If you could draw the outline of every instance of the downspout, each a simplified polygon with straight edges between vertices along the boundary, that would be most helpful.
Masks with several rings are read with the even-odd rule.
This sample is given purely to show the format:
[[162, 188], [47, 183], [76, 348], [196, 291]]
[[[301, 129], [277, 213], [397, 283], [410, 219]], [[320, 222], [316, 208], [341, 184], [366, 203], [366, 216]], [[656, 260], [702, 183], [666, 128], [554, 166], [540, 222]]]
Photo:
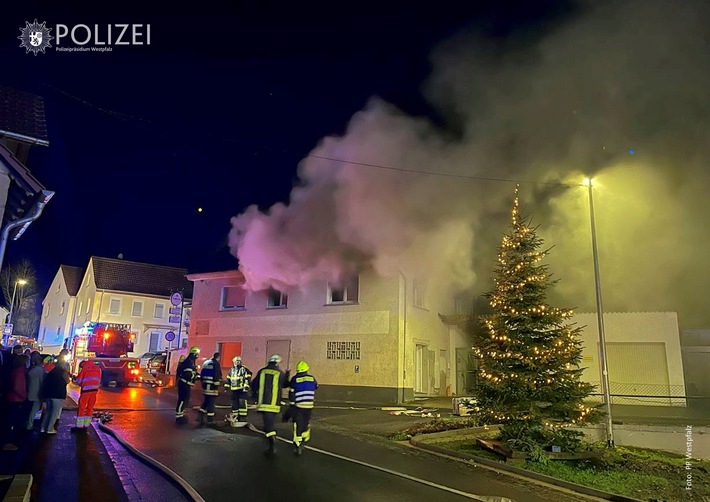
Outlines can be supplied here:
[[39, 218], [44, 208], [54, 194], [55, 192], [43, 190], [40, 197], [35, 204], [30, 214], [22, 218], [7, 224], [2, 230], [0, 237], [0, 269], [1, 271], [4, 260], [4, 256], [10, 233], [12, 230], [27, 223], [31, 223]]

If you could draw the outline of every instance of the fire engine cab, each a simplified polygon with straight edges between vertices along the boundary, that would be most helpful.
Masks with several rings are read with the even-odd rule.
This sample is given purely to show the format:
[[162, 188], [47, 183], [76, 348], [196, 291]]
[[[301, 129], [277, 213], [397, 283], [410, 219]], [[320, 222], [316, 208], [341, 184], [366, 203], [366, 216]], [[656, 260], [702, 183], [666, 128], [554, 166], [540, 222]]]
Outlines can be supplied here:
[[76, 376], [80, 370], [79, 366], [82, 361], [92, 361], [102, 369], [102, 385], [106, 386], [113, 381], [119, 386], [126, 386], [131, 382], [138, 382], [140, 373], [140, 359], [128, 357], [128, 353], [133, 351], [136, 334], [131, 332], [131, 324], [99, 323], [91, 322], [85, 324], [77, 330], [71, 341], [70, 350], [70, 372], [72, 376]]

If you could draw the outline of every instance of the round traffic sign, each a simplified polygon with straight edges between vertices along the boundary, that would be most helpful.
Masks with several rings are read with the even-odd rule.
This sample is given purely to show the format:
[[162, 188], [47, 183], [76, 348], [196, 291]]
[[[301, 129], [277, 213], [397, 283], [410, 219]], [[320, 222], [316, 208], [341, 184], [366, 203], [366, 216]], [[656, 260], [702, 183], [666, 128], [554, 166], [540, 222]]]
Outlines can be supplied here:
[[181, 305], [182, 299], [182, 295], [178, 292], [174, 292], [171, 296], [170, 300], [172, 305], [177, 306]]
[[173, 331], [167, 331], [165, 335], [165, 339], [170, 342], [174, 340], [176, 335], [175, 334]]

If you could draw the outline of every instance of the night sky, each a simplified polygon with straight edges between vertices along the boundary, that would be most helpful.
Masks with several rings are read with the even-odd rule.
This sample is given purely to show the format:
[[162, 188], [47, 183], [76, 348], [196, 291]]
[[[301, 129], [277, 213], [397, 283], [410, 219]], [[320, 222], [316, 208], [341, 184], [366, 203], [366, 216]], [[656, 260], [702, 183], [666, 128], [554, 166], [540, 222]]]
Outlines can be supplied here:
[[[122, 252], [124, 259], [210, 271], [237, 267], [226, 245], [231, 218], [253, 203], [264, 209], [279, 201], [286, 201], [295, 182], [298, 162], [326, 135], [341, 133], [351, 116], [373, 96], [379, 96], [412, 114], [436, 116], [420, 96], [419, 87], [430, 70], [428, 56], [434, 44], [463, 30], [474, 30], [492, 38], [503, 38], [521, 30], [535, 31], [570, 8], [558, 2], [536, 2], [535, 8], [523, 8], [528, 2], [437, 3], [437, 9], [417, 9], [411, 3], [327, 4], [240, 2], [238, 6], [192, 5], [189, 10], [146, 10], [52, 7], [14, 5], [0, 17], [0, 83], [40, 95], [45, 99], [50, 147], [33, 147], [27, 166], [46, 187], [57, 192], [43, 214], [20, 240], [9, 243], [6, 261], [29, 257], [39, 270], [41, 280], [48, 284], [60, 263], [84, 267], [91, 255], [115, 257]], [[19, 46], [19, 28], [35, 19], [48, 25], [62, 24], [151, 23], [151, 46], [116, 47], [112, 53], [65, 53], [27, 54]]]

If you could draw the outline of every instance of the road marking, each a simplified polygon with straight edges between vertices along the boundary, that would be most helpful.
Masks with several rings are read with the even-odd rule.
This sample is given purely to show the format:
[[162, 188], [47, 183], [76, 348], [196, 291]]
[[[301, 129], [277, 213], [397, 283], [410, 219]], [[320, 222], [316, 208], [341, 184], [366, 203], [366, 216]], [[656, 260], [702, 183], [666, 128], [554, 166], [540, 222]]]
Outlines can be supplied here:
[[[305, 446], [305, 448], [322, 454], [360, 465], [406, 479], [412, 481], [455, 494], [474, 500], [481, 502], [516, 502], [511, 499], [503, 497], [493, 496], [485, 496], [473, 494], [413, 476], [386, 468], [324, 450], [311, 446]], [[250, 423], [248, 429], [263, 435], [263, 432]], [[277, 436], [277, 440], [293, 445], [293, 441]]]

